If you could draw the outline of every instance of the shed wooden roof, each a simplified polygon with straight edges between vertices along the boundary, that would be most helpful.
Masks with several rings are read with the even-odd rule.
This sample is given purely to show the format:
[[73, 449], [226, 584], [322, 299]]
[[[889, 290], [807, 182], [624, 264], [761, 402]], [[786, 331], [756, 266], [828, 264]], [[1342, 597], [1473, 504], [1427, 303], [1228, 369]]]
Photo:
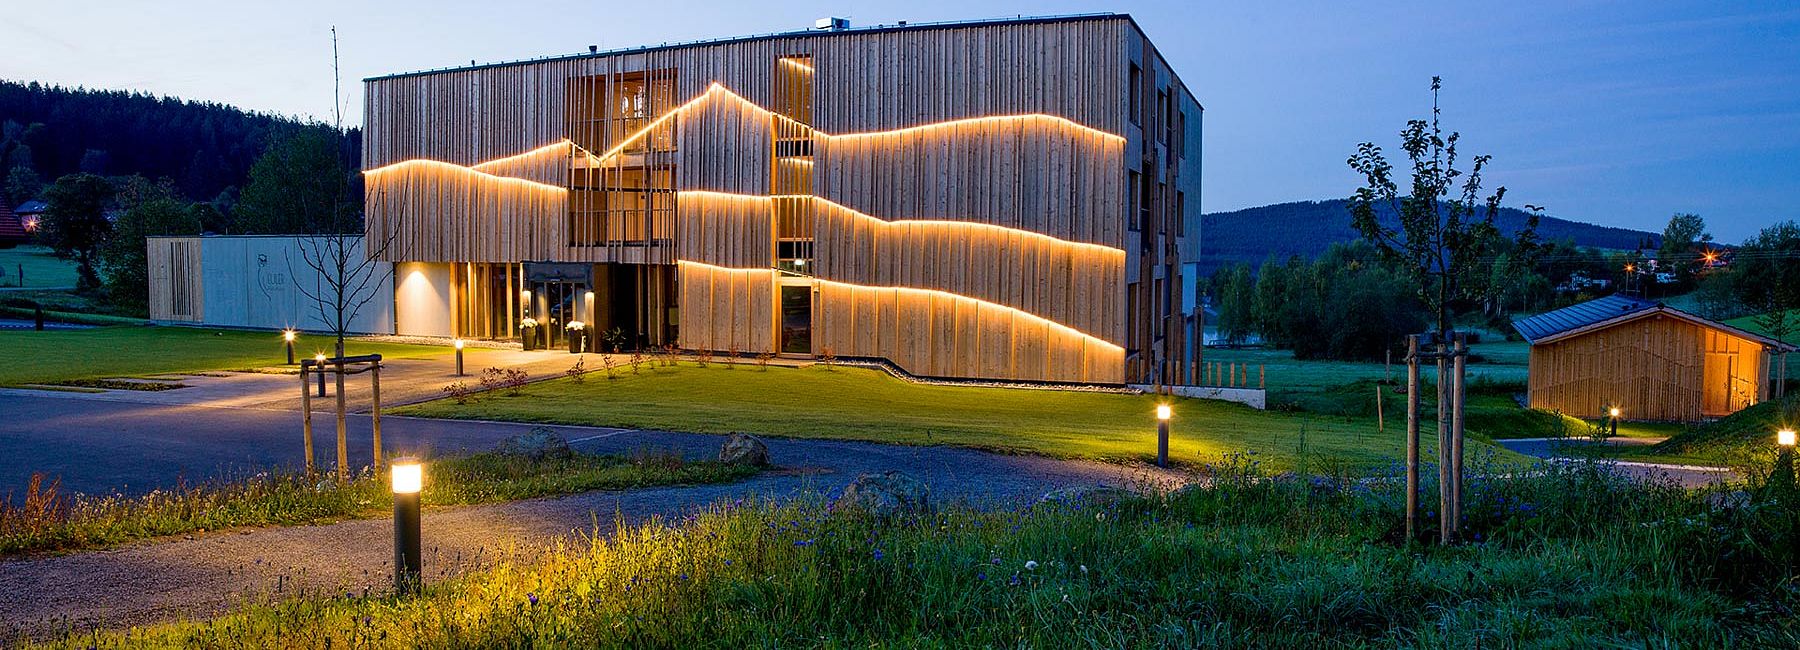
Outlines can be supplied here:
[[1629, 296], [1616, 294], [1533, 316], [1514, 320], [1513, 326], [1527, 342], [1533, 345], [1548, 343], [1608, 328], [1654, 315], [1663, 315], [1687, 321], [1703, 327], [1724, 331], [1736, 336], [1779, 350], [1792, 351], [1795, 347], [1775, 339], [1695, 315], [1663, 304]]

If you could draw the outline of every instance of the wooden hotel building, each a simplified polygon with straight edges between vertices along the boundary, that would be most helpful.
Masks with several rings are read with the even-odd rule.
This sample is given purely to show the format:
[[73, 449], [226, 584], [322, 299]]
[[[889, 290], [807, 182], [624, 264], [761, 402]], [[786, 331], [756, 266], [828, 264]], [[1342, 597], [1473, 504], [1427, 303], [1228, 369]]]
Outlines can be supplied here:
[[880, 359], [919, 376], [1087, 383], [1184, 383], [1191, 336], [1192, 272], [1199, 242], [1201, 107], [1129, 15], [1084, 16], [850, 28], [835, 20], [826, 29], [609, 51], [366, 79], [364, 154], [367, 238], [394, 267], [395, 329], [400, 334], [516, 339], [527, 316], [546, 345], [555, 345], [568, 321], [580, 320], [596, 332], [619, 330], [634, 345], [676, 345], [683, 349]]

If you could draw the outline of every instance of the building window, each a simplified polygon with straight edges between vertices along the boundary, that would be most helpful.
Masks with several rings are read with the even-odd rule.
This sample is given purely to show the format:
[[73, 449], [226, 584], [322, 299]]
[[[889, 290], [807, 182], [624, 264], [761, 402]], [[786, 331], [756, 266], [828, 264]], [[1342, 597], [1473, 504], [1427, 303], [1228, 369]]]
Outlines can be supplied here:
[[1170, 110], [1170, 97], [1167, 91], [1158, 92], [1158, 120], [1161, 131], [1162, 141], [1166, 146], [1172, 139], [1173, 123]]
[[1140, 226], [1138, 218], [1138, 208], [1141, 192], [1140, 185], [1142, 181], [1140, 173], [1134, 170], [1128, 172], [1128, 188], [1127, 225], [1129, 231], [1136, 232], [1140, 230]]
[[1178, 191], [1176, 194], [1176, 213], [1175, 218], [1178, 238], [1185, 236], [1185, 221], [1186, 217], [1185, 204], [1185, 192]]
[[[1158, 220], [1157, 229], [1158, 233], [1166, 235], [1169, 231], [1168, 226], [1168, 216], [1165, 212], [1162, 219]], [[1167, 184], [1159, 182], [1156, 189], [1157, 195], [1161, 200], [1166, 202], [1167, 192]], [[1164, 207], [1166, 213], [1166, 203], [1159, 204]]]
[[1130, 65], [1128, 96], [1129, 109], [1128, 107], [1129, 118], [1134, 125], [1141, 125], [1141, 104], [1142, 82], [1142, 72], [1140, 67], [1134, 63]]
[[[602, 246], [612, 244], [642, 244], [669, 239], [673, 233], [674, 199], [673, 166], [656, 162], [656, 154], [675, 151], [676, 119], [665, 120], [643, 134], [652, 121], [676, 108], [676, 72], [671, 69], [572, 78], [566, 87], [567, 135], [578, 151], [569, 174], [568, 246]], [[621, 154], [601, 163], [594, 155], [622, 146]]]
[[1177, 119], [1177, 136], [1174, 143], [1177, 153], [1177, 158], [1185, 160], [1185, 145], [1186, 131], [1185, 120], [1186, 116], [1185, 111], [1179, 111]]

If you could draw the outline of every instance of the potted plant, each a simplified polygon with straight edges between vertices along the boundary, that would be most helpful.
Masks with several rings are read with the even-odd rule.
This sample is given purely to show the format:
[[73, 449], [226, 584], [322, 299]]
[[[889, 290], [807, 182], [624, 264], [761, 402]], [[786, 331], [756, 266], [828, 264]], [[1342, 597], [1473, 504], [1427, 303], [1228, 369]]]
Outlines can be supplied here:
[[523, 349], [529, 351], [539, 349], [538, 326], [538, 322], [534, 319], [530, 317], [526, 317], [521, 320], [521, 339], [523, 343]]
[[584, 322], [577, 320], [571, 320], [565, 326], [570, 353], [577, 354], [585, 352], [587, 348], [587, 330]]
[[627, 337], [623, 329], [619, 327], [614, 327], [607, 331], [602, 335], [602, 339], [610, 348], [613, 354], [617, 354], [621, 352], [623, 347], [627, 342]]

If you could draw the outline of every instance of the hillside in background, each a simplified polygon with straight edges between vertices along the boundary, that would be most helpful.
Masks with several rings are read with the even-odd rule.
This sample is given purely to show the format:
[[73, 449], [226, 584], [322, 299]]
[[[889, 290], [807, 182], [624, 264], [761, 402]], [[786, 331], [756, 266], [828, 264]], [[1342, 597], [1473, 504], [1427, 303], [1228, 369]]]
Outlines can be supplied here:
[[[1257, 265], [1272, 255], [1282, 259], [1296, 255], [1310, 259], [1324, 252], [1329, 244], [1361, 238], [1352, 227], [1346, 199], [1282, 203], [1228, 212], [1204, 214], [1201, 271], [1208, 274], [1222, 265], [1241, 262]], [[1546, 241], [1572, 240], [1579, 246], [1616, 249], [1634, 249], [1641, 246], [1656, 247], [1660, 242], [1660, 234], [1621, 228], [1600, 226], [1545, 216], [1538, 227], [1539, 236]], [[1529, 214], [1519, 209], [1503, 208], [1497, 218], [1497, 227], [1508, 236], [1523, 226]], [[1391, 224], [1398, 224], [1391, 212], [1383, 211], [1383, 220]]]
[[[140, 175], [152, 179], [169, 178], [189, 200], [211, 201], [227, 188], [242, 188], [252, 163], [267, 148], [271, 134], [288, 128], [329, 128], [273, 114], [245, 111], [228, 105], [155, 96], [138, 92], [94, 90], [0, 80], [0, 179], [10, 178], [16, 168], [28, 168], [44, 184], [64, 175], [81, 171], [110, 176]], [[352, 130], [344, 143], [346, 160], [357, 161], [360, 133]], [[10, 197], [15, 204], [31, 197]]]

